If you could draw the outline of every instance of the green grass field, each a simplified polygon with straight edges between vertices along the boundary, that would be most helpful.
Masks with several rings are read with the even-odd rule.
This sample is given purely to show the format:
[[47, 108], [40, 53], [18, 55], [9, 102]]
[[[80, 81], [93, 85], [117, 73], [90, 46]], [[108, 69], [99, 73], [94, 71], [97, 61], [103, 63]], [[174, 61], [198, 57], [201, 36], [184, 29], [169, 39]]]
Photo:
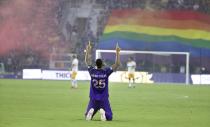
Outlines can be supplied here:
[[110, 83], [110, 100], [114, 115], [113, 121], [109, 122], [101, 122], [98, 114], [95, 116], [93, 121], [84, 121], [84, 114], [88, 102], [89, 86], [89, 82], [79, 82], [79, 89], [70, 89], [70, 82], [66, 81], [54, 81], [32, 80], [12, 80], [0, 79], [0, 127], [210, 127], [210, 86], [176, 85], [161, 85], [137, 84], [137, 88], [128, 88], [127, 84], [119, 83]]

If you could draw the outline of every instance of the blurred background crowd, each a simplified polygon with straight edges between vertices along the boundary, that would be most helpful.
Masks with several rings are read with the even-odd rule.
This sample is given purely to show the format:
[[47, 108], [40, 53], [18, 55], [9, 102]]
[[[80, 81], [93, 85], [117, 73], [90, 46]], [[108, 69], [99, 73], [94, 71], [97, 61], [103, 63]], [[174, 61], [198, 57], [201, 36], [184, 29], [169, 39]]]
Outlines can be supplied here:
[[95, 50], [108, 20], [110, 14], [113, 9], [123, 9], [136, 8], [145, 9], [153, 11], [158, 10], [191, 10], [200, 12], [210, 14], [210, 0], [35, 0], [0, 0], [0, 59], [1, 67], [4, 72], [21, 73], [22, 69], [27, 68], [56, 69], [68, 69], [71, 63], [71, 56], [76, 53], [80, 62], [79, 69], [85, 69], [83, 60], [84, 58], [84, 49], [86, 44], [91, 41]]

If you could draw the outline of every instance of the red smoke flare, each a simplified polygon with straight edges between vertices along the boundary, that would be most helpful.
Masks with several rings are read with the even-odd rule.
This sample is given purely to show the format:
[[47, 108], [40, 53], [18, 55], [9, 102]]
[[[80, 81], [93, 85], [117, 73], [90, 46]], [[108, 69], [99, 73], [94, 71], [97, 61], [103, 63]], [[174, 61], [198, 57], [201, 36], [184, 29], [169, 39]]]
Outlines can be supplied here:
[[43, 55], [47, 55], [48, 54], [51, 47], [60, 41], [58, 34], [58, 29], [56, 21], [56, 8], [58, 5], [58, 1], [54, 0], [12, 0], [5, 2], [1, 3], [0, 8], [0, 55], [3, 55], [8, 53], [13, 50], [24, 50], [24, 48], [32, 49], [37, 52], [38, 52]]

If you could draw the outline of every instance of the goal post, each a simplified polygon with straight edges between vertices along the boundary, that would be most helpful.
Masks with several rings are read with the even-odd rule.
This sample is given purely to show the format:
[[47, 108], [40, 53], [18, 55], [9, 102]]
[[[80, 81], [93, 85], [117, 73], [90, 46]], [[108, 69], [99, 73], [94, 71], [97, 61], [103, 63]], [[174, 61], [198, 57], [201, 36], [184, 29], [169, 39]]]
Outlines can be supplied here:
[[[189, 68], [190, 60], [189, 62], [190, 58], [190, 53], [188, 52], [177, 52], [161, 51], [143, 51], [127, 50], [121, 50], [120, 53], [121, 55], [126, 54], [144, 54], [159, 55], [166, 55], [164, 56], [171, 55], [184, 55], [185, 57], [185, 69], [186, 67], [185, 74], [185, 84], [189, 84]], [[95, 55], [96, 59], [99, 58], [101, 58], [102, 53], [114, 53], [117, 51], [113, 50], [102, 50], [98, 49], [97, 51], [96, 49]]]

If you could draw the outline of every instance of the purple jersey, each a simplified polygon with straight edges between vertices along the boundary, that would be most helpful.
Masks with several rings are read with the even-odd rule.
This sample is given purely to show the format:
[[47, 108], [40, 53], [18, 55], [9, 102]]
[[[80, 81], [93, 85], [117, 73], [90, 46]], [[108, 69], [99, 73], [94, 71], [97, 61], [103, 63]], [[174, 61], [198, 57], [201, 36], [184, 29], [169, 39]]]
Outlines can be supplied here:
[[90, 95], [89, 95], [91, 99], [96, 100], [103, 100], [108, 98], [109, 97], [108, 88], [108, 79], [110, 75], [113, 71], [112, 68], [108, 67], [110, 68], [98, 69], [97, 69], [91, 66], [89, 66], [88, 69], [89, 73], [91, 77], [91, 78]]

